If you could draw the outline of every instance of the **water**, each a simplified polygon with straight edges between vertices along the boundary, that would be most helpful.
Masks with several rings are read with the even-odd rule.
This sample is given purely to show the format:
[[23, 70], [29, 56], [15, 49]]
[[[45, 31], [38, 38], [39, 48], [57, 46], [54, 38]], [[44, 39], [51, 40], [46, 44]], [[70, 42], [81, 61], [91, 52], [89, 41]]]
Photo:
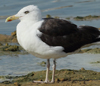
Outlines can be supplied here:
[[[96, 15], [100, 15], [100, 0], [48, 0], [50, 1], [44, 0], [9, 0], [4, 0], [2, 1], [0, 0], [0, 16], [8, 16], [16, 14], [21, 8], [27, 5], [33, 4], [38, 6], [41, 10], [42, 12], [42, 16], [44, 17], [48, 14], [52, 15], [53, 16], [58, 16], [62, 18], [79, 16]], [[17, 57], [15, 56], [0, 56], [0, 75], [23, 75], [33, 71], [36, 71], [45, 70], [45, 67], [40, 67], [42, 66], [37, 65], [37, 62], [46, 61], [46, 60], [38, 58], [35, 57], [29, 54], [27, 55], [18, 55]], [[90, 64], [90, 62], [96, 61], [100, 61], [100, 54], [72, 54], [74, 55], [70, 55], [64, 58], [61, 58], [57, 60], [57, 69], [66, 69], [64, 68], [71, 69], [79, 69], [82, 67], [84, 67], [86, 69], [97, 71], [99, 71], [100, 73], [100, 64]], [[6, 23], [5, 24], [5, 19], [0, 19], [0, 34], [5, 34], [10, 35], [11, 33], [11, 32], [15, 31], [17, 23], [20, 22], [17, 20], [12, 22]], [[78, 25], [78, 26], [83, 25], [89, 25], [94, 26], [100, 28], [100, 20], [84, 21], [77, 21], [71, 20], [71, 22], [72, 22]], [[97, 47], [99, 46], [98, 44]], [[91, 47], [93, 47], [92, 45]], [[52, 65], [52, 62], [51, 63]]]
[[[47, 61], [44, 59], [37, 58], [31, 55], [19, 55], [17, 56], [0, 56], [0, 75], [15, 75], [19, 76], [20, 75], [24, 75], [33, 71], [37, 71], [46, 70], [46, 67], [44, 67], [37, 64], [42, 61]], [[73, 54], [71, 55], [70, 55], [64, 58], [57, 59], [57, 70], [64, 69], [81, 69], [83, 67], [88, 70], [92, 70], [100, 72], [100, 64], [91, 64], [91, 62], [95, 62], [100, 61], [100, 54]], [[51, 61], [51, 66], [53, 65], [52, 62], [52, 58]], [[52, 66], [51, 69], [52, 71]]]

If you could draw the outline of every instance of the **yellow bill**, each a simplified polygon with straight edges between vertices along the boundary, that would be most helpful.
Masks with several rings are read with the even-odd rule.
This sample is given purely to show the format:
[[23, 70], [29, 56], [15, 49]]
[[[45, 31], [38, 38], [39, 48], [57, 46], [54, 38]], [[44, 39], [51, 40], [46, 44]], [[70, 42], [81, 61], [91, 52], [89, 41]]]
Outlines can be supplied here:
[[6, 20], [5, 22], [8, 22], [19, 19], [19, 17], [16, 17], [14, 14], [13, 16], [9, 16]]

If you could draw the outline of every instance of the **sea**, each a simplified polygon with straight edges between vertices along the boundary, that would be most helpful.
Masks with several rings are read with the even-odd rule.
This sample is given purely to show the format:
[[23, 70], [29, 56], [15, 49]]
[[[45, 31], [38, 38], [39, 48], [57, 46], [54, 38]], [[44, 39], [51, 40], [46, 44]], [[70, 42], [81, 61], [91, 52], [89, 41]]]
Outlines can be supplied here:
[[[18, 24], [19, 20], [17, 20], [10, 22], [5, 23], [5, 19], [9, 16], [16, 14], [20, 9], [28, 5], [35, 5], [39, 7], [42, 13], [42, 17], [44, 18], [48, 14], [54, 17], [57, 16], [64, 19], [67, 17], [85, 16], [92, 15], [100, 15], [100, 0], [47, 0], [49, 1], [45, 0], [0, 0], [0, 34], [2, 34], [11, 35], [11, 31], [12, 32], [16, 30], [16, 25]], [[0, 56], [0, 75], [13, 75], [17, 76], [24, 75], [30, 72], [34, 71], [38, 71], [45, 70], [46, 68], [46, 67], [38, 65], [39, 62], [46, 61], [46, 59], [42, 59], [32, 56], [34, 55], [28, 54], [26, 55], [22, 55], [12, 56], [8, 55]], [[89, 54], [85, 53], [83, 54], [73, 54], [68, 56], [64, 58], [57, 59], [57, 70], [64, 69], [78, 69], [78, 70], [82, 68], [82, 67], [88, 70], [91, 70], [100, 72], [100, 64], [91, 64], [91, 62], [98, 61], [100, 61], [100, 54]], [[84, 21], [76, 21], [72, 19], [70, 21], [73, 23], [77, 24], [77, 26], [84, 25], [88, 25], [93, 26], [99, 28], [100, 28], [100, 21], [99, 19]], [[51, 66], [52, 64], [52, 58], [51, 60]], [[100, 47], [99, 45], [95, 47]], [[93, 47], [95, 46], [90, 46]], [[52, 66], [51, 69], [52, 71]]]

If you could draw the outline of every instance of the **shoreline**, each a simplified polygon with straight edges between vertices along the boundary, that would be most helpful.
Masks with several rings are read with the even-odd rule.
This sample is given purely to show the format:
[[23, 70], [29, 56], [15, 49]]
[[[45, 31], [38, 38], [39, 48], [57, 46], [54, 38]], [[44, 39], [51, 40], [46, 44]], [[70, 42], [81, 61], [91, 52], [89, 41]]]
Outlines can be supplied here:
[[[15, 86], [13, 85], [18, 86], [52, 86], [50, 85], [55, 86], [94, 86], [95, 83], [95, 86], [99, 86], [100, 79], [99, 75], [100, 77], [100, 72], [90, 71], [92, 70], [86, 70], [83, 68], [79, 69], [81, 70], [72, 70], [68, 69], [56, 70], [55, 81], [55, 83], [51, 84], [47, 84], [43, 83], [45, 84], [34, 83], [31, 81], [35, 80], [40, 81], [44, 81], [45, 77], [45, 72], [47, 71], [42, 71], [32, 72], [26, 75], [22, 76], [5, 76], [6, 79], [4, 79], [6, 80], [2, 82], [1, 81], [0, 86]], [[49, 80], [51, 80], [51, 77], [52, 73], [50, 70], [49, 75]], [[0, 78], [4, 77], [4, 76], [0, 76]], [[16, 84], [18, 85], [15, 85]]]

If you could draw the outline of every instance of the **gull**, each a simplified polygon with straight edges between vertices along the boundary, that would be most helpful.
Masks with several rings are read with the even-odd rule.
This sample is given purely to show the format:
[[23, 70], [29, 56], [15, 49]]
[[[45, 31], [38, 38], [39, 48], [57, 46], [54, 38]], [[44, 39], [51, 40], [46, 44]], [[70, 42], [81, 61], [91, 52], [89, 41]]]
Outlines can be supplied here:
[[[39, 8], [37, 6], [33, 5], [29, 5], [25, 7], [24, 7], [16, 14], [7, 18], [6, 21], [7, 22], [13, 21], [14, 20], [19, 19], [20, 21], [16, 27], [17, 39], [20, 45], [28, 52], [36, 57], [38, 57], [43, 59], [47, 59], [47, 63], [46, 76], [45, 81], [35, 81], [33, 82], [47, 83], [54, 83], [55, 81], [55, 77], [56, 63], [56, 59], [63, 57], [67, 57], [66, 56], [71, 54], [76, 53], [83, 47], [86, 47], [91, 45], [89, 44], [100, 41], [99, 34], [100, 36], [100, 34], [99, 30], [95, 27], [91, 26], [78, 26], [74, 24], [69, 21], [63, 19], [47, 18], [42, 18], [41, 12]], [[51, 82], [50, 82], [48, 78], [50, 67], [50, 61], [51, 57], [53, 59], [53, 63], [52, 78]]]

